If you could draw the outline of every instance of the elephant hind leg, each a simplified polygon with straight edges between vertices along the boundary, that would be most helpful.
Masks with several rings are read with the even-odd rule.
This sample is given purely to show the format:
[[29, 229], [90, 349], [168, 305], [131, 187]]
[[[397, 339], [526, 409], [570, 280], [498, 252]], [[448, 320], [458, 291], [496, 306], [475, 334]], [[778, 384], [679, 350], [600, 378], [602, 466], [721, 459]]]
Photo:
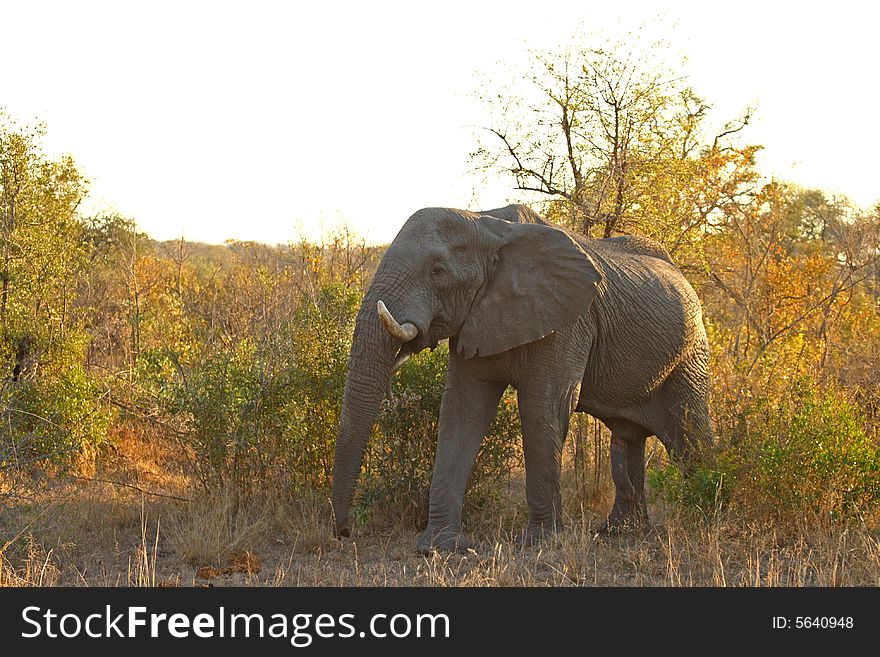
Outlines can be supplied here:
[[612, 431], [611, 444], [611, 462], [612, 476], [615, 487], [615, 498], [614, 505], [603, 528], [603, 533], [613, 533], [628, 527], [638, 527], [647, 522], [647, 509], [644, 486], [645, 480], [645, 466], [644, 457], [646, 438], [652, 433], [637, 424], [626, 420], [611, 420], [606, 422]]
[[687, 361], [677, 367], [664, 383], [659, 395], [653, 402], [646, 415], [651, 418], [653, 431], [664, 445], [670, 455], [680, 466], [687, 470], [694, 458], [698, 458], [700, 451], [712, 443], [712, 430], [708, 402], [708, 379], [702, 369]]

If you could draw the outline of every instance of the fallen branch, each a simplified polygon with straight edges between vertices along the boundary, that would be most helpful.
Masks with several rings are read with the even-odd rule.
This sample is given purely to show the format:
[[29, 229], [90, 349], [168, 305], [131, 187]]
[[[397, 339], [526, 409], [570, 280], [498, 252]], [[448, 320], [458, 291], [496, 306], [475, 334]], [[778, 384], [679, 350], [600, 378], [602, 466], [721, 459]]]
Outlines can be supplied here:
[[183, 502], [193, 502], [190, 498], [183, 497], [150, 491], [133, 484], [98, 478], [83, 477], [74, 475], [66, 475], [68, 478], [86, 482], [103, 483], [133, 489], [145, 495], [170, 499]]

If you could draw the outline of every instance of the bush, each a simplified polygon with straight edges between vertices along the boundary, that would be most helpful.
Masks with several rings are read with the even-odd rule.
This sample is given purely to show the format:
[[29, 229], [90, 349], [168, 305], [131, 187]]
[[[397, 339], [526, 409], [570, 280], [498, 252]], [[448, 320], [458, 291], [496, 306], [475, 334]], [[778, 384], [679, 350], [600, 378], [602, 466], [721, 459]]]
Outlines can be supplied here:
[[[279, 485], [288, 490], [327, 491], [331, 480], [336, 432], [340, 416], [351, 338], [361, 293], [335, 284], [324, 285], [314, 299], [304, 296], [292, 316], [277, 329], [262, 337], [249, 336], [215, 345], [189, 368], [188, 374], [174, 382], [173, 369], [162, 354], [144, 355], [142, 368], [154, 396], [164, 402], [168, 414], [184, 420], [183, 442], [193, 451], [198, 478], [206, 487], [230, 483], [245, 490], [258, 486]], [[363, 519], [377, 518], [389, 509], [396, 517], [421, 518], [425, 513], [433, 465], [440, 403], [449, 351], [445, 343], [433, 352], [424, 352], [411, 359], [394, 378], [395, 400], [385, 402], [367, 449], [357, 511]], [[507, 395], [478, 457], [469, 485], [476, 504], [490, 496], [498, 479], [506, 477], [519, 453], [519, 421], [511, 395]]]
[[678, 467], [671, 465], [648, 471], [648, 482], [653, 502], [660, 498], [668, 503], [686, 510], [697, 510], [703, 517], [709, 518], [718, 513], [727, 501], [729, 496], [731, 473], [725, 471], [717, 462], [711, 465], [699, 465], [685, 475]]
[[291, 318], [270, 335], [241, 337], [209, 350], [174, 391], [168, 411], [189, 417], [183, 441], [193, 449], [200, 479], [206, 484], [232, 482], [244, 489], [279, 481], [289, 488], [323, 488], [329, 480], [351, 332], [359, 295], [335, 285], [323, 288], [316, 302], [304, 299]]
[[83, 364], [88, 342], [84, 335], [73, 333], [58, 348], [46, 351], [39, 365], [31, 375], [16, 381], [7, 378], [8, 383], [3, 387], [2, 400], [4, 430], [0, 439], [0, 460], [16, 466], [47, 461], [56, 465], [67, 465], [84, 451], [98, 447], [107, 440], [107, 431], [112, 415], [105, 400], [104, 390], [98, 379], [86, 370]]
[[880, 448], [865, 431], [866, 422], [860, 410], [838, 391], [821, 388], [807, 378], [797, 384], [792, 395], [775, 403], [765, 398], [756, 401], [743, 411], [735, 428], [726, 436], [722, 435], [719, 447], [711, 461], [698, 465], [686, 478], [673, 468], [652, 471], [648, 477], [654, 494], [680, 506], [705, 510], [714, 509], [727, 502], [738, 511], [751, 517], [781, 520], [785, 518], [822, 517], [833, 520], [862, 519], [876, 513], [880, 505]]
[[806, 380], [798, 385], [794, 396], [774, 409], [767, 409], [762, 413], [764, 430], [759, 432], [752, 429], [739, 446], [738, 474], [740, 505], [782, 514], [792, 511], [809, 511], [836, 519], [843, 518], [864, 517], [875, 512], [880, 504], [880, 450], [864, 429], [866, 423], [860, 411], [841, 394], [833, 390], [825, 392]]
[[288, 458], [290, 484], [295, 487], [313, 490], [325, 490], [331, 481], [336, 435], [341, 409], [352, 334], [361, 295], [359, 291], [348, 289], [338, 284], [330, 284], [322, 289], [317, 301], [301, 305], [294, 318], [295, 323], [293, 350], [294, 366], [285, 380], [283, 393], [286, 397], [284, 434], [286, 438], [284, 448]]

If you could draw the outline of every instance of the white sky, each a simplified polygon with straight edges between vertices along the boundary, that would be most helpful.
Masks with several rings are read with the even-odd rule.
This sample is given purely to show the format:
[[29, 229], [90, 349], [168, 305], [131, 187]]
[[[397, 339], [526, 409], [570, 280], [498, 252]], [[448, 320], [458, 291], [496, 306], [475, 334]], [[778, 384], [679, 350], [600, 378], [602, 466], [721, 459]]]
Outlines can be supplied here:
[[527, 48], [552, 49], [570, 40], [578, 25], [612, 39], [646, 22], [690, 60], [686, 70], [696, 91], [713, 104], [718, 125], [756, 101], [760, 112], [744, 137], [767, 147], [760, 162], [765, 173], [847, 195], [864, 207], [880, 200], [877, 64], [880, 60], [875, 2], [832, 2], [613, 2], [603, 9], [583, 0], [372, 2], [86, 2], [15, 2], [1, 7], [3, 65], [0, 80], [0, 105], [20, 121], [44, 120], [48, 125], [47, 148], [51, 153], [71, 152], [93, 184], [88, 209], [115, 208], [136, 220], [151, 236], [218, 242], [231, 238], [278, 242], [319, 237], [343, 221], [373, 242], [389, 241], [411, 213], [424, 206], [493, 207], [520, 199], [505, 179], [484, 184], [468, 174], [468, 153], [474, 146], [472, 127], [485, 117], [472, 95], [478, 71], [501, 79], [510, 64], [523, 61]]

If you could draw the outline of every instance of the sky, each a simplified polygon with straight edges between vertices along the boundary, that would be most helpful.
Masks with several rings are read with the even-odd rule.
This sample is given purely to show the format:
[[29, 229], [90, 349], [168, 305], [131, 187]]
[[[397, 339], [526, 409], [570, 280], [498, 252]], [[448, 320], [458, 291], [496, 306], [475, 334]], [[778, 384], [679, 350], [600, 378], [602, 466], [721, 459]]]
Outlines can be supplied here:
[[842, 194], [865, 207], [880, 200], [880, 179], [873, 155], [880, 152], [876, 71], [880, 50], [876, 32], [880, 10], [865, 2], [643, 2], [621, 0], [601, 6], [581, 0], [400, 2], [280, 2], [249, 1], [55, 2], [36, 0], [2, 4], [4, 65], [0, 83], [0, 106], [20, 122], [46, 122], [45, 149], [52, 154], [71, 153], [92, 184], [84, 211], [116, 210], [135, 219], [142, 230], [159, 239], [179, 238], [216, 243], [233, 238], [277, 243], [326, 237], [343, 224], [375, 244], [391, 240], [408, 216], [421, 207], [444, 206], [485, 209], [523, 200], [505, 177], [486, 179], [469, 171], [476, 130], [488, 120], [474, 93], [484, 78], [500, 80], [527, 61], [529, 49], [552, 50], [570, 42], [577, 30], [615, 40], [640, 27], [688, 59], [683, 69], [694, 89], [714, 107], [710, 120], [718, 127], [752, 104], [759, 108], [743, 139], [765, 145], [758, 162], [767, 175]]

